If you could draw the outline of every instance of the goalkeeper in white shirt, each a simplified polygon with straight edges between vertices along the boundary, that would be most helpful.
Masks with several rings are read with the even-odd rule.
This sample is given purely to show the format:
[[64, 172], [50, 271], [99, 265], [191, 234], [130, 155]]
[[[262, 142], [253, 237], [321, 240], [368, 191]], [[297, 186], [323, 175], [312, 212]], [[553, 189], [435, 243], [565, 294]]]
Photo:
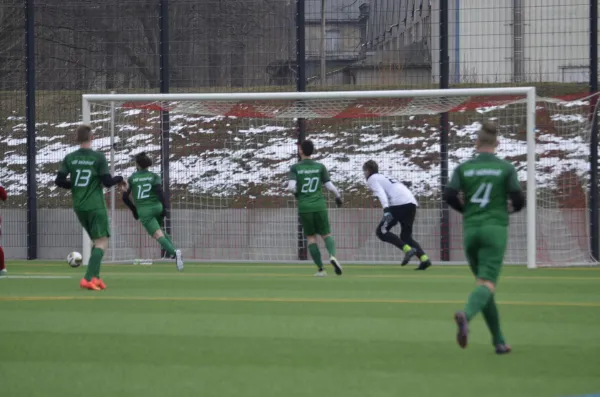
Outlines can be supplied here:
[[[425, 270], [431, 266], [431, 262], [417, 241], [413, 239], [412, 234], [416, 211], [418, 205], [414, 196], [404, 184], [392, 178], [388, 178], [380, 174], [378, 165], [374, 160], [369, 160], [363, 166], [363, 171], [369, 188], [378, 198], [383, 208], [384, 212], [383, 218], [377, 227], [376, 234], [379, 239], [383, 241], [391, 244], [402, 250], [405, 256], [401, 263], [404, 266], [409, 263], [412, 257], [416, 255], [420, 261], [420, 265], [414, 270]], [[401, 232], [399, 236], [389, 231], [399, 223], [401, 227]]]

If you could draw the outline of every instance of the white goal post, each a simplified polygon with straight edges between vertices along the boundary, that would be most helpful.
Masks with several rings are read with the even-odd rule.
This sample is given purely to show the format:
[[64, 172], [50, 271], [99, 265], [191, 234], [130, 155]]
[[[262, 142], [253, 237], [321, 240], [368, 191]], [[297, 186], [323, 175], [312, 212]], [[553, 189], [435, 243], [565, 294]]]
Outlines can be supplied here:
[[[427, 204], [422, 204], [421, 231], [415, 226], [416, 238], [429, 239], [427, 230], [437, 230], [441, 211], [438, 158], [440, 153], [435, 115], [445, 112], [456, 114], [448, 151], [452, 158], [449, 173], [464, 156], [472, 155], [472, 135], [481, 121], [489, 119], [499, 122], [499, 129], [522, 134], [522, 139], [512, 138], [510, 144], [518, 145], [519, 177], [526, 186], [527, 205], [516, 227], [520, 228], [514, 238], [515, 254], [511, 262], [537, 267], [536, 226], [542, 225], [536, 214], [539, 198], [536, 188], [536, 87], [460, 89], [255, 93], [159, 94], [85, 94], [82, 98], [82, 120], [93, 127], [95, 138], [94, 148], [103, 151], [109, 159], [112, 171], [127, 178], [135, 169], [131, 157], [141, 150], [155, 152], [155, 160], [160, 154], [161, 111], [169, 111], [171, 123], [171, 183], [178, 191], [171, 200], [174, 241], [189, 259], [201, 261], [264, 261], [287, 262], [297, 259], [297, 224], [293, 198], [285, 196], [281, 188], [289, 165], [295, 162], [294, 124], [297, 118], [307, 119], [311, 127], [308, 134], [317, 147], [316, 160], [327, 159], [333, 182], [340, 185], [349, 208], [330, 211], [334, 236], [338, 239], [338, 256], [347, 262], [370, 263], [394, 262], [395, 249], [378, 241], [374, 232], [381, 211], [372, 198], [364, 198], [357, 165], [370, 157], [380, 162], [384, 172], [412, 183]], [[157, 258], [158, 246], [148, 242], [144, 230], [131, 219], [128, 212], [115, 204], [119, 196], [111, 192], [109, 208], [113, 233], [108, 261], [125, 262], [144, 257], [144, 251]], [[451, 261], [462, 262], [460, 242], [453, 237]], [[87, 265], [91, 250], [90, 240], [84, 231], [82, 252]], [[462, 234], [458, 216], [452, 215], [452, 233]], [[439, 251], [437, 236], [432, 239], [428, 250]], [[478, 97], [477, 109], [464, 104]], [[559, 194], [549, 186], [543, 194]], [[362, 200], [351, 201], [354, 194]]]

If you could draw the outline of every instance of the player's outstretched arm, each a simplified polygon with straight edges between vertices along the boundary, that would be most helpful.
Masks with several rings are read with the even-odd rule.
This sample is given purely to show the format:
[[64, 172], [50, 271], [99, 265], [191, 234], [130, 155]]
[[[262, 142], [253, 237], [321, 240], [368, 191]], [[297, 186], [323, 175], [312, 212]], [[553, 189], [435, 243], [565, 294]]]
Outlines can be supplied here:
[[443, 194], [443, 199], [449, 206], [455, 210], [460, 213], [464, 213], [464, 204], [460, 198], [459, 195], [461, 188], [461, 166], [459, 166], [453, 173], [449, 183], [445, 188]]
[[334, 194], [335, 196], [336, 205], [340, 208], [343, 204], [343, 203], [340, 192], [338, 190], [335, 186], [331, 181], [327, 181], [323, 186], [328, 190]]
[[163, 211], [161, 215], [163, 217], [165, 217], [167, 212], [167, 201], [164, 195], [164, 193], [161, 185], [154, 185], [154, 191], [156, 195], [157, 198], [162, 205], [163, 207]]
[[288, 174], [288, 183], [286, 189], [297, 197], [297, 175], [296, 166], [295, 164], [290, 167], [290, 170]]
[[464, 206], [459, 196], [459, 191], [451, 187], [448, 187], [444, 190], [443, 199], [448, 205], [459, 213], [463, 213], [464, 209]]
[[102, 184], [107, 188], [120, 184], [125, 187], [126, 186], [126, 182], [122, 176], [117, 176], [111, 177], [106, 157], [102, 153], [97, 153], [97, 157], [96, 170]]
[[297, 183], [296, 180], [288, 180], [287, 186], [286, 189], [291, 192], [293, 193], [297, 193], [296, 192]]
[[109, 174], [105, 174], [99, 177], [103, 185], [107, 188], [123, 183], [124, 180], [122, 176], [115, 176], [113, 177]]
[[62, 161], [55, 180], [55, 185], [62, 188], [71, 190], [73, 184], [66, 178], [69, 176], [68, 157], [67, 155]]
[[289, 179], [286, 188], [286, 190], [293, 194], [296, 198], [298, 198], [297, 185], [297, 181], [295, 180]]
[[68, 175], [69, 174], [59, 171], [55, 180], [55, 185], [62, 188], [71, 190], [70, 189], [72, 188], [72, 183], [71, 181], [67, 179]]
[[335, 195], [335, 199], [337, 207], [341, 207], [343, 204], [340, 193], [339, 192], [333, 183], [331, 182], [329, 174], [327, 168], [323, 165], [321, 163], [321, 169], [320, 176], [324, 187]]
[[130, 187], [127, 191], [123, 192], [122, 199], [124, 203], [132, 212], [134, 219], [138, 219], [137, 209], [132, 201], [131, 202], [130, 196], [131, 192], [131, 188]]
[[516, 169], [511, 165], [511, 169], [507, 177], [507, 189], [512, 208], [512, 212], [518, 212], [524, 208], [526, 202], [518, 180]]
[[518, 212], [522, 210], [525, 206], [526, 201], [524, 196], [522, 192], [520, 191], [517, 191], [509, 193], [509, 197], [512, 205], [512, 211], [510, 212]]

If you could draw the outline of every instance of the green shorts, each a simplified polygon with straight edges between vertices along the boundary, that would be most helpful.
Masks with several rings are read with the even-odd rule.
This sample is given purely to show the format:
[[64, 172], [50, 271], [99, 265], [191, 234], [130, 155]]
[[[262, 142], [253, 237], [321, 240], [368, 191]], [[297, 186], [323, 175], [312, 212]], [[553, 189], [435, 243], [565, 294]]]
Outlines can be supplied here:
[[110, 224], [107, 211], [106, 209], [97, 209], [99, 210], [85, 211], [75, 211], [75, 212], [80, 223], [86, 231], [91, 239], [94, 240], [105, 237], [110, 237]]
[[488, 226], [470, 227], [464, 228], [464, 248], [469, 265], [474, 275], [478, 278], [490, 281], [496, 284], [500, 274], [502, 267], [507, 244], [508, 234], [508, 227], [502, 226], [486, 225]]
[[153, 236], [155, 232], [161, 229], [162, 218], [161, 215], [163, 211], [163, 208], [161, 204], [148, 207], [137, 208], [137, 211], [140, 222], [150, 236]]
[[328, 216], [328, 212], [326, 211], [311, 212], [307, 213], [300, 213], [299, 216], [306, 236], [320, 235], [322, 236], [330, 234], [331, 232]]

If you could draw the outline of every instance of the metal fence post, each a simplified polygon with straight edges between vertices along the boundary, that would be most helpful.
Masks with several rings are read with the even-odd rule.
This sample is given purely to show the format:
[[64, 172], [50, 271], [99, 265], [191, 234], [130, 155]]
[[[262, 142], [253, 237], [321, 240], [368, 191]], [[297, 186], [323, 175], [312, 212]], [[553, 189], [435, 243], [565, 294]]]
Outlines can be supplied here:
[[[167, 203], [165, 223], [165, 232], [170, 235], [172, 231], [171, 226], [170, 195], [170, 118], [168, 110], [163, 110], [161, 113], [161, 166], [164, 197]], [[159, 47], [160, 87], [160, 93], [169, 93], [170, 87], [169, 48], [169, 0], [160, 0], [159, 31], [160, 43]], [[166, 252], [162, 252], [163, 257]]]
[[[590, 117], [592, 125], [590, 144], [590, 187], [589, 196], [590, 218], [590, 242], [592, 258], [596, 260], [600, 260], [600, 232], [598, 178], [598, 133], [597, 106], [598, 100], [597, 95], [594, 95], [589, 103], [591, 108]], [[590, 17], [589, 21], [590, 35], [589, 59], [590, 65], [590, 74], [589, 87], [591, 95], [598, 93], [598, 4], [597, 0], [590, 0]]]
[[[448, 0], [440, 0], [440, 89], [445, 89], [449, 88], [449, 47], [448, 4]], [[449, 114], [446, 112], [441, 114], [440, 119], [440, 162], [441, 168], [440, 183], [442, 191], [446, 186], [448, 182], [448, 145], [449, 123]], [[449, 209], [446, 203], [442, 202], [440, 218], [440, 257], [441, 261], [450, 261], [450, 216]]]
[[[296, 78], [296, 88], [298, 92], [302, 92], [306, 91], [307, 82], [306, 79], [306, 50], [305, 27], [305, 0], [296, 0], [296, 59], [296, 65], [297, 69]], [[307, 245], [300, 219], [298, 219], [298, 260], [307, 260]], [[298, 145], [305, 140], [306, 128], [306, 120], [300, 117], [297, 121]]]
[[26, 0], [24, 9], [26, 25], [26, 120], [27, 137], [26, 140], [27, 162], [26, 171], [27, 169], [27, 260], [37, 259], [37, 197], [36, 193], [37, 189], [36, 172], [36, 146], [35, 87], [35, 40], [34, 23], [35, 7], [34, 0]]

